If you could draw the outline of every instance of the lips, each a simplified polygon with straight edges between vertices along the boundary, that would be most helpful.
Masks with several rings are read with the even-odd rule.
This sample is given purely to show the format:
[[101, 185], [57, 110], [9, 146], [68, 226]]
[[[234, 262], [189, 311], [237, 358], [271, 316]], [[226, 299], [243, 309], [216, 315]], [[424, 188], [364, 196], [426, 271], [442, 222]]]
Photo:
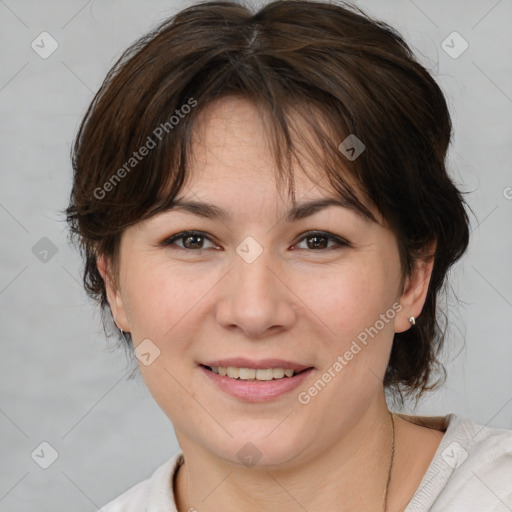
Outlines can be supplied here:
[[203, 366], [212, 367], [230, 367], [241, 368], [260, 369], [277, 368], [292, 369], [297, 373], [309, 368], [314, 368], [310, 365], [305, 365], [292, 361], [275, 358], [271, 358], [256, 360], [243, 357], [237, 357], [225, 359], [212, 360], [201, 363]]
[[[289, 396], [292, 391], [306, 382], [315, 371], [312, 367], [307, 368], [301, 371], [292, 377], [287, 377], [269, 380], [242, 380], [232, 378], [215, 373], [205, 366], [200, 364], [199, 367], [201, 374], [205, 376], [208, 382], [212, 383], [224, 393], [241, 401], [249, 403], [261, 403], [277, 399], [283, 397]], [[281, 364], [286, 361], [280, 360], [276, 360]], [[232, 360], [219, 361], [225, 363]], [[298, 365], [298, 367], [303, 367], [303, 365]]]

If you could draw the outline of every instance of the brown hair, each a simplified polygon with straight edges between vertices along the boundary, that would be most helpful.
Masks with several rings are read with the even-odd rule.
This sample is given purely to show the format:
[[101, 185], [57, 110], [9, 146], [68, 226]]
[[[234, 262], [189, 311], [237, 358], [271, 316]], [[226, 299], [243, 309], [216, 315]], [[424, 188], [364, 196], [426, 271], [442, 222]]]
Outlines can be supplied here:
[[[447, 174], [445, 159], [451, 136], [451, 120], [442, 91], [424, 67], [419, 64], [403, 38], [391, 27], [368, 17], [355, 6], [303, 0], [277, 0], [266, 5], [255, 13], [239, 2], [211, 1], [189, 6], [128, 47], [110, 71], [89, 107], [78, 132], [73, 150], [74, 183], [66, 212], [72, 240], [80, 249], [85, 260], [84, 285], [90, 297], [100, 302], [102, 313], [109, 309], [104, 282], [97, 268], [97, 255], [107, 255], [116, 276], [120, 236], [126, 227], [170, 208], [185, 180], [190, 153], [190, 139], [195, 120], [205, 106], [215, 99], [233, 94], [252, 100], [260, 112], [268, 113], [278, 175], [289, 177], [289, 191], [294, 199], [291, 158], [302, 151], [293, 141], [299, 140], [339, 194], [368, 216], [376, 220], [345, 177], [350, 176], [387, 221], [397, 236], [404, 282], [418, 258], [429, 258], [426, 249], [431, 241], [437, 241], [433, 270], [424, 308], [414, 327], [395, 336], [384, 385], [404, 399], [402, 393], [419, 396], [445, 379], [445, 371], [438, 358], [447, 331], [438, 320], [436, 302], [450, 266], [462, 256], [469, 242], [469, 223], [461, 194]], [[339, 149], [340, 143], [352, 133], [367, 147], [356, 160]], [[293, 122], [301, 116], [311, 128], [306, 136]], [[443, 378], [429, 386], [434, 369], [443, 373]]]

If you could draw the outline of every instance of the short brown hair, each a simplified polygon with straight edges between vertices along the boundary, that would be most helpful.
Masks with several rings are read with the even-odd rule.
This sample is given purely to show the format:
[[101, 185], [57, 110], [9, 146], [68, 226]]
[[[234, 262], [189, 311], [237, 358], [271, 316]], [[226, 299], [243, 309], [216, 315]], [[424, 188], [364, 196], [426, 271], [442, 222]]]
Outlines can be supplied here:
[[[446, 172], [445, 159], [451, 136], [451, 122], [445, 98], [429, 72], [419, 64], [403, 38], [390, 26], [370, 18], [353, 5], [301, 0], [276, 0], [253, 12], [240, 2], [210, 1], [190, 6], [169, 19], [129, 47], [111, 69], [83, 119], [73, 149], [74, 181], [67, 213], [72, 239], [80, 248], [85, 260], [84, 285], [89, 296], [99, 302], [103, 314], [109, 308], [103, 279], [97, 270], [97, 257], [105, 254], [117, 269], [119, 242], [124, 228], [169, 208], [186, 179], [192, 129], [199, 114], [214, 99], [234, 94], [249, 99], [272, 120], [269, 125], [279, 176], [287, 175], [293, 184], [290, 160], [298, 151], [293, 135], [301, 141], [329, 179], [336, 191], [368, 216], [373, 217], [343, 175], [348, 172], [390, 225], [397, 237], [404, 281], [419, 258], [429, 258], [426, 249], [432, 241], [437, 241], [433, 270], [424, 307], [413, 328], [395, 335], [384, 384], [388, 390], [419, 396], [443, 381], [446, 373], [438, 358], [447, 330], [439, 322], [436, 302], [449, 269], [465, 252], [469, 239], [469, 224], [462, 195]], [[341, 142], [352, 133], [365, 144], [366, 149], [355, 161], [338, 149]], [[301, 116], [309, 125], [316, 144], [293, 127], [293, 116]], [[135, 162], [134, 152], [158, 139], [156, 146]], [[434, 369], [443, 373], [443, 378], [429, 385]]]

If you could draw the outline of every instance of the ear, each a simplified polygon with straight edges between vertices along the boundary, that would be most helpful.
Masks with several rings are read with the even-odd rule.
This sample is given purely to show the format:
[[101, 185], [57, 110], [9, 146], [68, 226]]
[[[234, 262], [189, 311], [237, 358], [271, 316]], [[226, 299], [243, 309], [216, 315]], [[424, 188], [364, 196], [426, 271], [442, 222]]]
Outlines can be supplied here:
[[395, 322], [395, 332], [398, 333], [408, 330], [411, 326], [409, 319], [412, 315], [415, 319], [421, 314], [428, 290], [434, 263], [434, 257], [436, 245], [436, 240], [427, 247], [425, 257], [417, 261], [414, 269], [411, 275], [406, 281], [400, 300], [403, 309], [396, 315]]
[[107, 298], [115, 322], [118, 328], [119, 328], [126, 332], [130, 332], [129, 324], [126, 315], [122, 295], [115, 281], [113, 274], [111, 270], [110, 261], [106, 256], [102, 255], [97, 257], [97, 267], [99, 272], [105, 283]]

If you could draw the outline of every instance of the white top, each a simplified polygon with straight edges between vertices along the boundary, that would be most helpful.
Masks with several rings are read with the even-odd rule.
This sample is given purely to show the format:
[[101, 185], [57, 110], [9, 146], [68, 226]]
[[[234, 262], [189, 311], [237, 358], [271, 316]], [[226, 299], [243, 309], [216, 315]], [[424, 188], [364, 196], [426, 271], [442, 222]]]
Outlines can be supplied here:
[[[404, 512], [512, 512], [512, 430], [486, 427], [455, 414], [450, 414], [444, 417], [426, 417], [397, 414], [401, 417], [414, 423], [444, 431], [444, 436], [419, 486]], [[153, 473], [151, 477], [137, 484], [103, 507], [102, 512], [178, 512], [174, 498], [172, 484], [177, 470], [183, 461], [182, 451], [179, 451]]]

